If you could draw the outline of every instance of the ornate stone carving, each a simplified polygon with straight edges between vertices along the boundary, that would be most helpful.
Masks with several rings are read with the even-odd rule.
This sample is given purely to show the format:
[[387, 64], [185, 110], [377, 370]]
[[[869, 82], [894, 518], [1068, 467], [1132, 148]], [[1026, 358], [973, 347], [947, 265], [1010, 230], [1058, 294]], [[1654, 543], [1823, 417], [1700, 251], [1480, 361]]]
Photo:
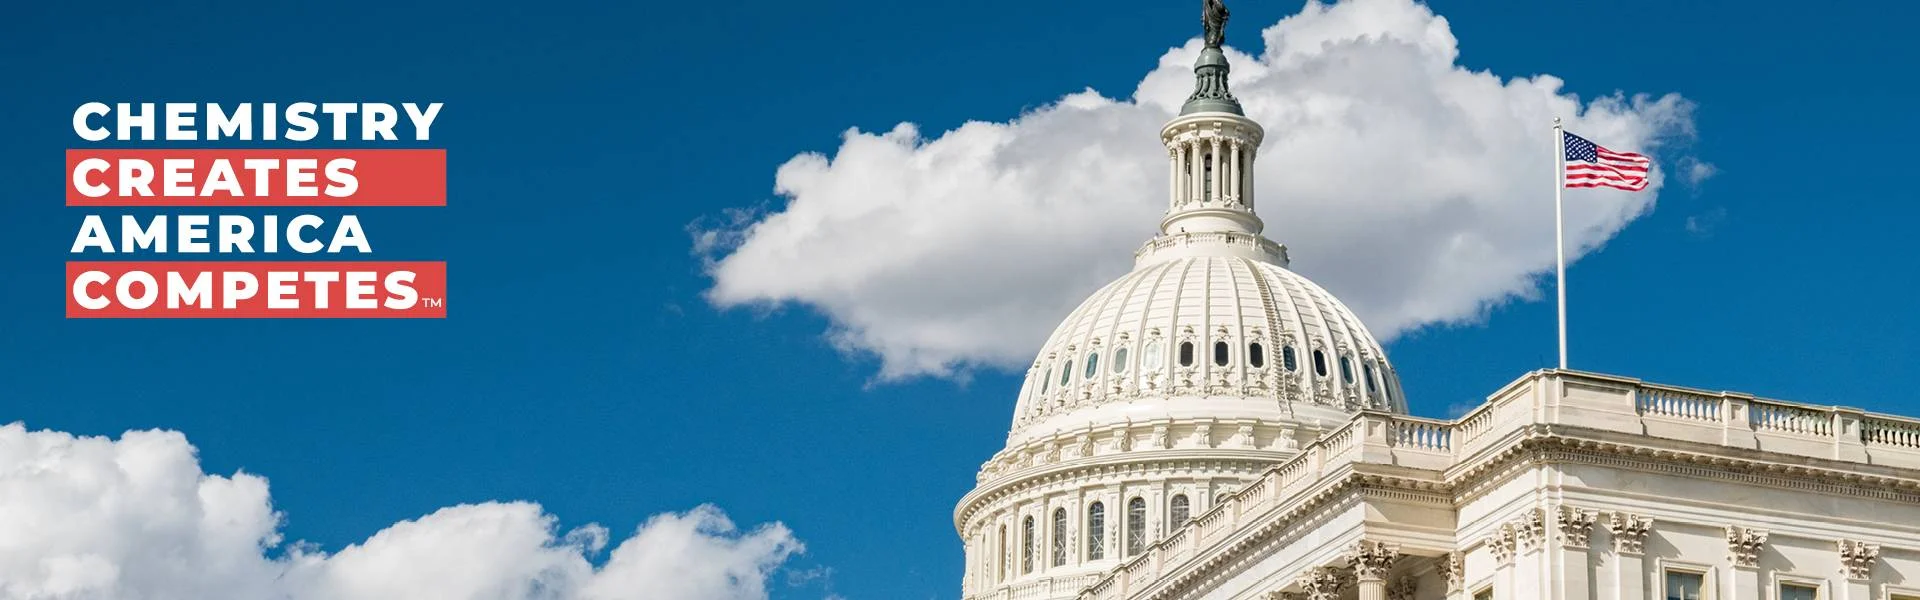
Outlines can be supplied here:
[[1417, 589], [1417, 584], [1416, 580], [1410, 577], [1401, 577], [1388, 586], [1386, 590], [1386, 594], [1387, 600], [1415, 600], [1415, 596]]
[[1880, 550], [1878, 545], [1858, 541], [1846, 540], [1841, 540], [1836, 543], [1843, 567], [1842, 571], [1848, 579], [1864, 581], [1869, 579], [1870, 573], [1878, 558]]
[[1557, 524], [1560, 543], [1566, 547], [1583, 549], [1588, 547], [1596, 517], [1594, 513], [1578, 508], [1563, 505], [1559, 507], [1557, 514]]
[[1464, 589], [1464, 554], [1455, 550], [1439, 558], [1437, 564], [1437, 572], [1444, 582], [1449, 596], [1453, 593]]
[[1369, 581], [1384, 580], [1399, 555], [1398, 546], [1377, 541], [1361, 540], [1347, 551], [1347, 561], [1358, 579]]
[[1768, 535], [1767, 531], [1737, 526], [1727, 526], [1726, 533], [1729, 551], [1728, 559], [1737, 567], [1746, 568], [1755, 568], [1760, 553], [1767, 541]]
[[1521, 551], [1525, 552], [1539, 549], [1547, 539], [1547, 534], [1544, 509], [1534, 508], [1514, 522], [1514, 531], [1516, 539]]
[[1515, 536], [1512, 524], [1503, 524], [1497, 531], [1492, 534], [1486, 543], [1498, 565], [1505, 566], [1511, 564], [1515, 553]]
[[1620, 512], [1614, 512], [1609, 515], [1608, 529], [1611, 534], [1613, 550], [1621, 554], [1643, 554], [1644, 543], [1654, 523], [1652, 518]]
[[1344, 569], [1329, 567], [1316, 567], [1301, 575], [1297, 581], [1307, 600], [1336, 600], [1352, 579], [1351, 573]]

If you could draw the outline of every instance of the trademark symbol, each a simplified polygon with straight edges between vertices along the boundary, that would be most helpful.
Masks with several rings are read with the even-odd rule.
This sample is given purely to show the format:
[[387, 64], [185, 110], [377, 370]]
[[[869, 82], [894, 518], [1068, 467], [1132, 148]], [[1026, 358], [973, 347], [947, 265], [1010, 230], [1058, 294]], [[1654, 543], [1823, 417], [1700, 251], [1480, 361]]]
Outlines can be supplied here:
[[444, 307], [444, 298], [423, 298], [422, 303], [422, 308], [432, 309]]

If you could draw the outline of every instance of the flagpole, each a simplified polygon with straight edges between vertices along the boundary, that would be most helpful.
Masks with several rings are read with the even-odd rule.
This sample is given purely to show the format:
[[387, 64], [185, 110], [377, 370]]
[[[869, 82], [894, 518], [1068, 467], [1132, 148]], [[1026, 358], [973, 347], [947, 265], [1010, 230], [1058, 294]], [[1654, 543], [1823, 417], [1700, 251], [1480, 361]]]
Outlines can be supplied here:
[[1560, 118], [1555, 117], [1553, 130], [1555, 153], [1555, 219], [1558, 310], [1558, 334], [1559, 368], [1563, 370], [1567, 369], [1567, 324], [1564, 231], [1562, 200], [1565, 172], [1565, 141]]

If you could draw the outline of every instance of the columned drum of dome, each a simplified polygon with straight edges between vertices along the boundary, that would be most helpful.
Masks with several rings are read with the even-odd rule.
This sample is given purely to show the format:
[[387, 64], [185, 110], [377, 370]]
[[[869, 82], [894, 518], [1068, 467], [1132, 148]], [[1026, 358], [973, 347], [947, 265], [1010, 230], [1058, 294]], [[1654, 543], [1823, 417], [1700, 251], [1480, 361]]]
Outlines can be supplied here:
[[[1136, 251], [1133, 270], [1094, 293], [1062, 321], [1038, 352], [1017, 398], [1006, 447], [983, 465], [974, 490], [961, 500], [954, 516], [968, 556], [962, 594], [968, 598], [1071, 598], [1105, 572], [1282, 462], [1363, 409], [1405, 414], [1401, 387], [1382, 347], [1347, 307], [1321, 287], [1290, 270], [1287, 248], [1263, 236], [1264, 222], [1255, 212], [1254, 162], [1266, 131], [1244, 114], [1227, 87], [1230, 67], [1220, 46], [1227, 13], [1218, 0], [1208, 0], [1203, 7], [1207, 43], [1195, 65], [1195, 92], [1159, 133], [1168, 157], [1167, 209], [1156, 235]], [[1036, 548], [1051, 549], [1049, 560], [1036, 560]]]

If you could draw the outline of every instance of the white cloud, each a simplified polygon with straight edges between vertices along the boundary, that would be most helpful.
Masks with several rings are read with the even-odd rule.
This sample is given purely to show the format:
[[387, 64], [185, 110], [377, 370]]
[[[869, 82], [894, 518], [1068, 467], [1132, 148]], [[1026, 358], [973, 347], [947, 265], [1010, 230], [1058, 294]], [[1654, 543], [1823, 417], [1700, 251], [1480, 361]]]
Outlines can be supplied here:
[[1685, 170], [1687, 182], [1693, 186], [1697, 186], [1717, 173], [1717, 167], [1709, 163], [1692, 160], [1682, 160], [1681, 165]]
[[192, 446], [176, 431], [130, 431], [117, 440], [27, 429], [18, 423], [0, 427], [0, 598], [71, 599], [461, 599], [631, 599], [726, 600], [767, 598], [766, 579], [804, 547], [778, 522], [741, 532], [719, 509], [710, 506], [654, 516], [621, 542], [599, 567], [590, 562], [608, 543], [608, 531], [592, 524], [559, 534], [555, 518], [529, 502], [492, 502], [455, 506], [391, 526], [332, 555], [306, 544], [281, 544], [280, 516], [272, 507], [266, 479], [242, 472], [229, 477], [202, 473]]
[[[799, 154], [778, 169], [774, 185], [784, 205], [743, 218], [737, 213], [695, 227], [696, 252], [710, 261], [710, 301], [719, 307], [805, 305], [831, 318], [830, 338], [845, 351], [878, 356], [881, 379], [960, 375], [977, 366], [1022, 368], [1050, 330], [1080, 299], [1130, 268], [1131, 251], [1150, 236], [1164, 208], [1165, 158], [1155, 134], [1189, 93], [1198, 41], [1168, 51], [1126, 101], [1081, 91], [1008, 122], [972, 122], [931, 138], [907, 123], [881, 134], [850, 129], [834, 154]], [[1537, 294], [1536, 277], [1553, 261], [1551, 119], [1564, 116], [1569, 129], [1613, 148], [1647, 152], [1692, 137], [1691, 103], [1678, 96], [1607, 96], [1582, 103], [1550, 75], [1508, 79], [1456, 65], [1458, 45], [1446, 20], [1409, 0], [1356, 0], [1333, 6], [1314, 4], [1263, 31], [1266, 50], [1258, 59], [1230, 50], [1235, 94], [1269, 133], [1257, 165], [1259, 207], [1271, 237], [1291, 247], [1295, 268], [1347, 300], [1377, 334], [1390, 337], [1426, 324], [1471, 322], [1497, 303]], [[1574, 256], [1597, 247], [1652, 206], [1662, 175], [1646, 193], [1571, 190], [1566, 209]]]

